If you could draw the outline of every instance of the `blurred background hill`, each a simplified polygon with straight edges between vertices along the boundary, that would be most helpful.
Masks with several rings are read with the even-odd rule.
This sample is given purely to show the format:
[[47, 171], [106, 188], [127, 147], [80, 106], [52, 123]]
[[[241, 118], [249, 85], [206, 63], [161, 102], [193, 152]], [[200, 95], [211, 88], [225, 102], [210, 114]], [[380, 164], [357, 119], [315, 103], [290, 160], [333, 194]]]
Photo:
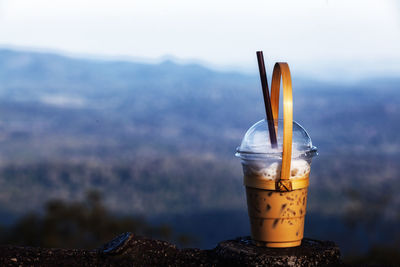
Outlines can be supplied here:
[[[167, 224], [179, 232], [195, 235], [194, 245], [204, 248], [212, 248], [218, 241], [249, 233], [240, 161], [234, 157], [235, 148], [248, 128], [264, 116], [259, 77], [233, 72], [218, 72], [196, 64], [180, 64], [170, 61], [155, 64], [71, 58], [53, 54], [2, 49], [0, 53], [0, 223], [5, 227], [11, 227], [30, 211], [45, 217], [44, 206], [55, 198], [66, 203], [84, 201], [88, 190], [102, 192], [105, 210], [116, 216], [142, 216], [151, 225]], [[323, 82], [297, 76], [293, 72], [294, 100], [294, 119], [307, 130], [320, 153], [313, 161], [305, 236], [335, 240], [346, 254], [358, 255], [384, 246], [397, 247], [400, 243], [400, 196], [397, 191], [400, 187], [400, 123], [400, 78], [386, 77], [366, 79], [348, 83]]]

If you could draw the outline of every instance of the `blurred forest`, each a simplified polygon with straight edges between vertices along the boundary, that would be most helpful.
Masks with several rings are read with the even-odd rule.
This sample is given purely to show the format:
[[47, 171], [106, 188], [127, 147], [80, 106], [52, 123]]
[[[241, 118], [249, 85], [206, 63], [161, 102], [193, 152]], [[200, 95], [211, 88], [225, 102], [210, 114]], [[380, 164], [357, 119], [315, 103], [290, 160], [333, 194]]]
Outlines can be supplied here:
[[0, 227], [0, 244], [9, 244], [29, 246], [33, 246], [63, 248], [76, 248], [91, 249], [100, 247], [120, 234], [126, 232], [132, 232], [138, 235], [164, 240], [183, 246], [189, 246], [194, 240], [191, 236], [175, 232], [170, 226], [164, 224], [155, 226], [148, 223], [143, 217], [125, 216], [119, 216], [111, 213], [103, 204], [103, 200], [101, 194], [96, 191], [89, 191], [84, 201], [67, 203], [62, 200], [52, 200], [46, 203], [44, 214], [39, 214], [35, 212], [31, 212], [23, 216], [12, 226]]
[[[264, 116], [259, 77], [231, 72], [216, 72], [198, 65], [181, 65], [168, 61], [156, 64], [76, 59], [49, 54], [0, 50], [0, 222], [2, 226], [2, 242], [51, 246], [99, 245], [116, 232], [131, 231], [176, 241], [182, 233], [191, 237], [184, 244], [210, 248], [221, 240], [249, 234], [240, 161], [234, 157], [234, 152], [247, 129]], [[325, 83], [306, 77], [298, 77], [292, 68], [294, 92], [294, 117], [309, 133], [319, 152], [312, 165], [305, 236], [333, 240], [339, 244], [345, 256], [355, 262], [361, 262], [368, 257], [379, 258], [383, 251], [397, 253], [400, 246], [400, 195], [396, 192], [400, 186], [400, 123], [400, 78], [386, 77], [347, 83]], [[98, 218], [98, 206], [105, 218], [101, 229], [88, 229], [91, 219]], [[96, 200], [86, 194], [92, 190], [102, 193], [103, 198]], [[35, 231], [20, 230], [30, 223]], [[63, 216], [72, 223], [62, 226]], [[56, 237], [64, 236], [68, 242], [60, 242]], [[107, 224], [115, 226], [108, 233]], [[398, 262], [398, 257], [386, 257]]]

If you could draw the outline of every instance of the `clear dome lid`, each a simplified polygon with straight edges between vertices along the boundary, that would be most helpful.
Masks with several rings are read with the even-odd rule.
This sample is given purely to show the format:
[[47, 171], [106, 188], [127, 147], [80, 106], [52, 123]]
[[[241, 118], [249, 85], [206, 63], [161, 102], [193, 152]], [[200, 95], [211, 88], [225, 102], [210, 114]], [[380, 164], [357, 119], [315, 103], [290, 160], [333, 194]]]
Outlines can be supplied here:
[[[277, 134], [278, 148], [272, 148], [271, 145], [267, 121], [264, 119], [259, 121], [249, 128], [242, 140], [241, 144], [237, 149], [236, 156], [244, 159], [248, 159], [256, 157], [275, 157], [282, 158], [283, 128], [283, 120], [278, 120], [278, 130]], [[312, 142], [310, 137], [304, 128], [293, 120], [292, 149], [292, 158], [309, 157], [316, 155], [317, 148], [312, 145]]]

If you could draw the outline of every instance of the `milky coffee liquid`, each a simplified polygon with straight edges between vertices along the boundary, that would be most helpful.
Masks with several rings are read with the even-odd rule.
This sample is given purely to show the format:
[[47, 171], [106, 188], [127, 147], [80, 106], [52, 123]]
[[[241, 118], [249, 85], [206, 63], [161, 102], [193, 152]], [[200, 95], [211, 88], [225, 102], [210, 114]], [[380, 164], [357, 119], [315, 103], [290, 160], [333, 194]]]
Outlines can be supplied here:
[[[306, 212], [307, 196], [307, 188], [300, 189], [286, 192], [282, 192], [246, 186], [246, 191], [249, 219], [250, 217], [251, 231], [252, 238], [259, 246], [278, 247], [291, 247], [300, 245], [303, 237], [304, 227], [304, 221]], [[274, 180], [280, 176], [279, 166], [272, 166], [257, 171], [257, 172], [246, 170], [245, 175], [247, 179], [263, 179]], [[291, 165], [291, 179], [308, 179], [310, 170], [309, 164], [303, 160]]]

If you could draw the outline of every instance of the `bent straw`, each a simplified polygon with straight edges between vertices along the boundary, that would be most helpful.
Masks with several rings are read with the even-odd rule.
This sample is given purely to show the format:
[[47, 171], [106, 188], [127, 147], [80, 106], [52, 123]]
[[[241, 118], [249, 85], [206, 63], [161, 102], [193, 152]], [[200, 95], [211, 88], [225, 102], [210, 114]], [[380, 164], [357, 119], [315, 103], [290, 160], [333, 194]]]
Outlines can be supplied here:
[[274, 120], [272, 112], [271, 103], [269, 93], [267, 78], [264, 61], [263, 52], [261, 51], [256, 51], [258, 63], [260, 76], [263, 94], [264, 100], [264, 104], [267, 117], [268, 126], [270, 139], [272, 148], [276, 148], [278, 147], [277, 143], [277, 139], [274, 124]]

